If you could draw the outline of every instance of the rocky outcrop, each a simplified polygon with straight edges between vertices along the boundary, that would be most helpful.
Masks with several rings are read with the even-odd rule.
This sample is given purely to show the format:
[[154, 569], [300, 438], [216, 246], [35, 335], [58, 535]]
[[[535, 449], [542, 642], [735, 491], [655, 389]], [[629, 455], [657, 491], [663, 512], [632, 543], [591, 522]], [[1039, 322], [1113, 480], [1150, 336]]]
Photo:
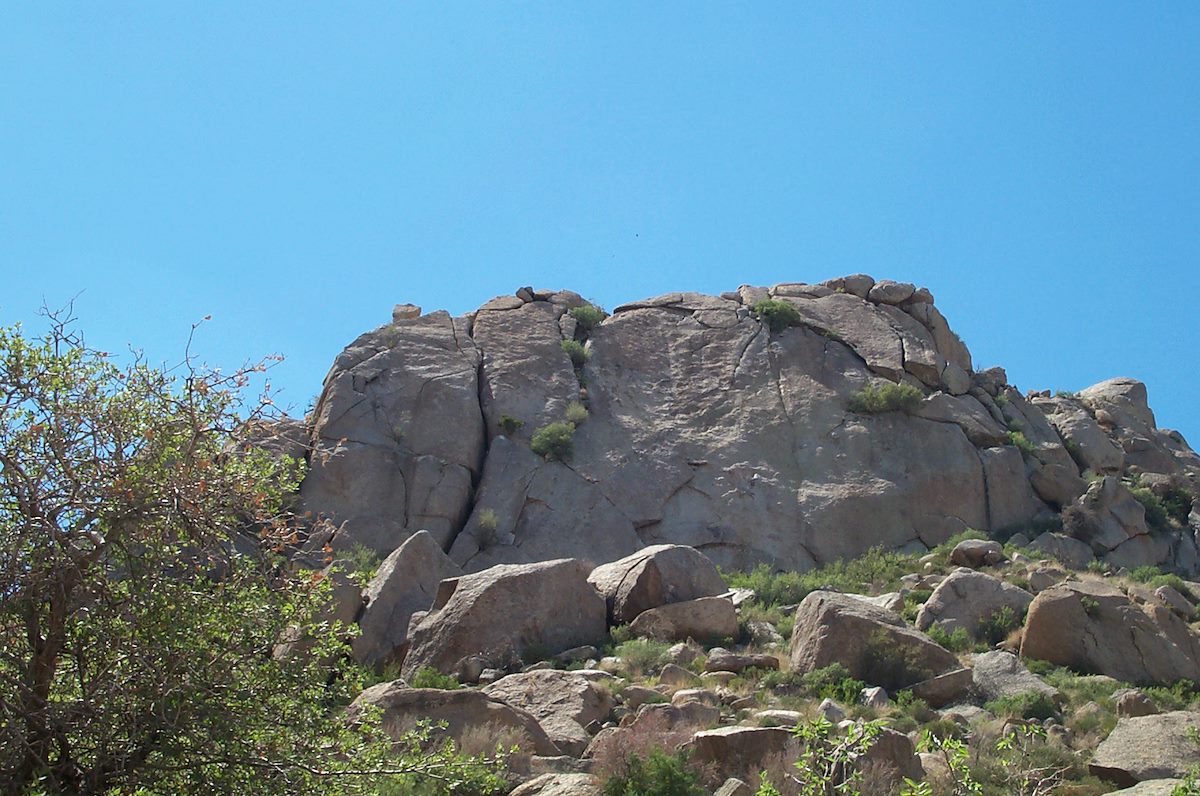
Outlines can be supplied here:
[[1114, 587], [1095, 581], [1072, 581], [1042, 591], [1030, 605], [1020, 650], [1021, 657], [1047, 661], [1083, 672], [1107, 675], [1126, 682], [1172, 684], [1181, 679], [1200, 680], [1200, 637], [1181, 619], [1155, 598], [1140, 605]]
[[1191, 767], [1200, 764], [1200, 746], [1190, 736], [1200, 725], [1200, 714], [1186, 711], [1175, 711], [1156, 715], [1122, 718], [1107, 738], [1098, 747], [1088, 767], [1092, 773], [1123, 787], [1128, 787], [1147, 780], [1184, 777]]
[[630, 625], [630, 630], [635, 636], [666, 641], [684, 641], [690, 638], [701, 641], [716, 641], [737, 636], [739, 631], [737, 614], [731, 601], [724, 597], [707, 597], [699, 599], [669, 604], [642, 612]]
[[607, 635], [604, 600], [587, 581], [587, 566], [575, 559], [561, 559], [534, 564], [499, 565], [485, 571], [443, 581], [431, 610], [409, 631], [410, 648], [401, 671], [406, 677], [427, 666], [448, 673], [456, 672], [467, 658], [476, 657], [500, 668], [518, 661], [530, 649], [548, 656], [578, 646], [603, 643]]
[[975, 690], [985, 700], [992, 700], [1029, 693], [1042, 694], [1056, 701], [1060, 699], [1060, 693], [1028, 670], [1016, 655], [1002, 650], [995, 650], [985, 653], [974, 655], [972, 659], [972, 677]]
[[[922, 287], [857, 275], [820, 283], [741, 288], [718, 297], [678, 292], [623, 305], [592, 327], [570, 315], [586, 302], [572, 292], [522, 289], [461, 318], [399, 306], [392, 323], [358, 338], [336, 359], [310, 421], [308, 441], [288, 447], [310, 460], [301, 495], [306, 509], [330, 521], [315, 531], [309, 548], [366, 546], [386, 555], [423, 527], [465, 572], [570, 556], [600, 565], [665, 542], [696, 547], [722, 567], [747, 569], [760, 562], [795, 571], [860, 554], [870, 547], [930, 547], [969, 527], [987, 531], [1017, 527], [1070, 506], [1085, 492], [1081, 471], [1165, 479], [1175, 488], [1197, 491], [1200, 460], [1177, 433], [1156, 428], [1141, 383], [1126, 379], [1108, 381], [1070, 397], [1025, 399], [998, 368], [975, 372], [970, 353]], [[1137, 534], [1101, 553], [1118, 566], [1156, 559], [1200, 561], [1194, 538], [1180, 531], [1161, 544]], [[574, 400], [587, 406], [566, 461], [546, 460], [529, 450], [536, 429], [562, 418]], [[892, 382], [910, 384], [925, 396], [912, 412], [855, 413], [852, 399], [864, 387]], [[753, 309], [762, 299], [783, 302], [796, 312], [792, 326], [772, 329]], [[574, 362], [562, 343], [581, 344]], [[1009, 432], [1019, 432], [1026, 442], [1015, 448]]]
[[896, 614], [866, 602], [836, 592], [816, 591], [806, 597], [797, 610], [791, 644], [791, 667], [794, 672], [804, 673], [838, 663], [844, 665], [854, 677], [890, 690], [901, 688], [957, 668], [958, 662], [955, 656], [906, 624]]

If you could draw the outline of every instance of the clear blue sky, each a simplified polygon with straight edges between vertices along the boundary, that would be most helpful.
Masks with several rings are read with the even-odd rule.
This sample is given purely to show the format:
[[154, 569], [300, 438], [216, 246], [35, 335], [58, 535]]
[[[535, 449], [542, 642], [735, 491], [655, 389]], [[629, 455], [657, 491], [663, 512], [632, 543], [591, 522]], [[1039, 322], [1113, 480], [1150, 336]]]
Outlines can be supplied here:
[[32, 320], [40, 303], [60, 304], [75, 294], [83, 329], [97, 346], [118, 350], [132, 342], [158, 361], [178, 358], [191, 322], [211, 313], [197, 346], [210, 361], [228, 366], [267, 352], [288, 356], [274, 374], [285, 404], [306, 405], [338, 350], [359, 333], [386, 321], [397, 301], [461, 313], [521, 285], [573, 288], [607, 306], [671, 290], [717, 292], [741, 285], [814, 280], [857, 271], [928, 285], [981, 366], [1002, 363], [1020, 388], [1076, 389], [1117, 374], [1145, 380], [1161, 425], [1180, 429], [1199, 445], [1196, 299], [1200, 292], [1200, 10], [1196, 3], [832, 3], [736, 4], [694, 3], [226, 3], [7, 3], [0, 12], [0, 321]]

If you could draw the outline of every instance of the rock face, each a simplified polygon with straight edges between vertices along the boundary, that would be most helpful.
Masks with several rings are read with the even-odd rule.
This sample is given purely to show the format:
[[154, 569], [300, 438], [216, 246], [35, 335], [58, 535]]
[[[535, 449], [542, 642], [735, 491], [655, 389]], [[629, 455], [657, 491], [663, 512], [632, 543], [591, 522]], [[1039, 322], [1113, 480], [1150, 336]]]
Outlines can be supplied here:
[[360, 634], [353, 642], [354, 657], [365, 665], [384, 665], [401, 657], [406, 645], [409, 620], [415, 612], [428, 610], [433, 603], [440, 581], [460, 575], [461, 571], [446, 555], [430, 533], [419, 530], [384, 560], [363, 594], [366, 604], [359, 619]]
[[689, 547], [677, 545], [655, 545], [616, 561], [597, 567], [587, 579], [606, 599], [610, 620], [614, 624], [629, 623], [645, 611], [672, 603], [716, 596], [725, 592], [727, 587], [713, 563], [702, 554]]
[[1189, 737], [1189, 728], [1200, 728], [1200, 714], [1184, 711], [1175, 711], [1162, 714], [1121, 719], [1105, 741], [1097, 749], [1088, 769], [1094, 774], [1126, 788], [1147, 780], [1183, 777], [1191, 766], [1200, 764], [1200, 746]]
[[[804, 673], [836, 663], [844, 665], [854, 677], [890, 690], [904, 687], [957, 668], [958, 662], [955, 656], [906, 624], [895, 614], [866, 602], [836, 592], [816, 591], [807, 596], [797, 610], [791, 645], [791, 667], [793, 671]], [[884, 677], [890, 682], [878, 682]]]
[[401, 671], [407, 678], [426, 665], [447, 673], [454, 672], [466, 658], [477, 657], [500, 667], [511, 663], [530, 649], [550, 655], [578, 646], [603, 643], [607, 635], [604, 600], [587, 581], [587, 566], [575, 559], [561, 559], [534, 564], [500, 565], [485, 571], [443, 581], [431, 610], [409, 631], [410, 649]]
[[935, 625], [950, 633], [961, 627], [973, 635], [977, 634], [980, 624], [1007, 609], [1019, 621], [1034, 597], [1023, 590], [984, 573], [960, 567], [942, 581], [918, 612], [915, 624], [918, 629], [927, 630]]
[[[390, 324], [361, 336], [337, 357], [298, 451], [310, 460], [301, 495], [306, 509], [331, 521], [309, 541], [313, 549], [361, 544], [387, 555], [418, 529], [425, 529], [464, 571], [568, 557], [604, 564], [657, 544], [694, 546], [722, 567], [745, 569], [762, 562], [794, 571], [858, 555], [871, 547], [929, 547], [968, 527], [985, 531], [1017, 526], [1071, 506], [1086, 490], [1082, 472], [1162, 478], [1193, 493], [1200, 478], [1200, 460], [1177, 433], [1156, 428], [1142, 384], [1125, 378], [1106, 382], [1069, 397], [1024, 399], [998, 367], [980, 372], [925, 288], [855, 274], [820, 284], [747, 285], [718, 297], [678, 292], [624, 305], [588, 329], [569, 313], [586, 302], [572, 292], [522, 289], [461, 318], [402, 306]], [[1172, 557], [1200, 567], [1195, 541], [1181, 532], [1153, 546], [1138, 533], [1101, 553], [1119, 565]], [[530, 451], [530, 439], [539, 427], [562, 419], [572, 401], [583, 401], [589, 414], [574, 432], [569, 461], [548, 461]], [[853, 396], [867, 386], [903, 382], [920, 390], [926, 399], [912, 412], [852, 412]], [[794, 326], [772, 330], [752, 309], [764, 298], [789, 303], [798, 315]], [[577, 366], [562, 347], [565, 341], [583, 344], [588, 356]], [[1018, 430], [1030, 444], [1019, 452], [1006, 435]]]
[[1171, 684], [1181, 679], [1200, 680], [1200, 639], [1183, 620], [1156, 599], [1138, 605], [1118, 589], [1096, 581], [1071, 581], [1042, 591], [1030, 605], [1020, 651], [1021, 657], [1048, 661], [1080, 671], [1107, 675], [1126, 682]]
[[494, 730], [511, 730], [523, 735], [522, 748], [543, 755], [557, 755], [559, 751], [532, 715], [490, 697], [479, 691], [466, 689], [450, 690], [408, 688], [401, 680], [373, 686], [362, 692], [351, 704], [349, 711], [351, 717], [363, 706], [370, 705], [382, 710], [383, 729], [394, 738], [414, 728], [418, 720], [426, 719], [435, 722], [446, 722], [445, 733], [459, 742], [465, 731], [473, 727], [493, 726]]

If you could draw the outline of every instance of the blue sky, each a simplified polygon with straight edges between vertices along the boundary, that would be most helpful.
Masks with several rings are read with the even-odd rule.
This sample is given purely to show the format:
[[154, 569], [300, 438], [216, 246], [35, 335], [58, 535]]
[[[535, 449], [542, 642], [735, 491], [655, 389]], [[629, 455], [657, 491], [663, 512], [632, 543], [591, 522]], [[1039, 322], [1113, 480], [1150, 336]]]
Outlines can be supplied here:
[[192, 322], [211, 313], [196, 346], [207, 359], [227, 367], [268, 352], [288, 357], [272, 376], [284, 402], [304, 408], [337, 352], [357, 334], [388, 320], [392, 304], [407, 301], [460, 313], [522, 285], [572, 288], [607, 306], [675, 289], [719, 292], [739, 285], [818, 280], [857, 271], [928, 285], [981, 366], [1001, 363], [1021, 389], [1076, 389], [1117, 374], [1145, 380], [1161, 426], [1179, 428], [1199, 445], [1196, 298], [1200, 293], [1200, 8], [1195, 3], [834, 3], [822, 4], [466, 3], [7, 4], [0, 17], [0, 323], [33, 320], [38, 307], [72, 298], [90, 342], [115, 351], [133, 343], [155, 360], [177, 360]]

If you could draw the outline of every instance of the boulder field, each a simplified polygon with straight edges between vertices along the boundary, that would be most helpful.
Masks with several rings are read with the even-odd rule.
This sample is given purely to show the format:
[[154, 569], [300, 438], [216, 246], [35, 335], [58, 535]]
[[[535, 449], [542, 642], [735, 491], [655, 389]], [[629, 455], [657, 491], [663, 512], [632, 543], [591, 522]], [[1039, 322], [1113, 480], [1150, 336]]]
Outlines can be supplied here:
[[[687, 545], [725, 569], [748, 569], [761, 562], [796, 572], [859, 555], [873, 546], [922, 552], [969, 528], [995, 533], [1024, 532], [1028, 542], [1063, 548], [1064, 540], [1038, 539], [1039, 529], [1057, 524], [1083, 554], [1131, 568], [1152, 563], [1192, 575], [1200, 564], [1194, 534], [1200, 518], [1147, 516], [1137, 489], [1178, 502], [1195, 494], [1200, 460], [1178, 433], [1156, 427], [1143, 384], [1119, 377], [1074, 394], [1020, 394], [1000, 368], [976, 370], [970, 354], [924, 288], [858, 275], [818, 283], [746, 287], [717, 296], [677, 293], [621, 305], [605, 316], [572, 291], [522, 289], [458, 318], [401, 304], [391, 322], [356, 339], [337, 357], [311, 414], [278, 430], [276, 448], [308, 461], [300, 499], [318, 522], [309, 541], [310, 550], [368, 548], [385, 558], [421, 529], [467, 574], [493, 566], [574, 558], [601, 565], [660, 544]], [[870, 406], [863, 394], [902, 385], [918, 398], [902, 407]], [[565, 448], [549, 452], [534, 441], [540, 429], [569, 420]], [[788, 307], [782, 324], [770, 310]]]

